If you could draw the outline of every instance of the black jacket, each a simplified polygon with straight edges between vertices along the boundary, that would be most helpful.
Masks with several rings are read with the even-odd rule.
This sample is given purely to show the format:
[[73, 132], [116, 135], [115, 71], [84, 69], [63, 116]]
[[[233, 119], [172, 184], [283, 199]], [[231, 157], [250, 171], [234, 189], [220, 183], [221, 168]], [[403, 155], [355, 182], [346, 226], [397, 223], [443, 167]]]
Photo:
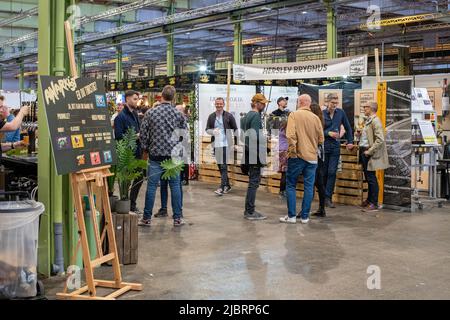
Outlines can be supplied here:
[[[237, 143], [237, 127], [236, 122], [234, 117], [231, 113], [227, 112], [224, 109], [223, 114], [224, 130], [233, 130], [234, 137], [235, 141], [234, 141], [236, 145]], [[208, 134], [212, 136], [211, 142], [214, 142], [215, 138], [213, 134], [213, 131], [215, 127], [216, 116], [216, 112], [214, 112], [208, 117], [206, 131]], [[231, 145], [231, 141], [229, 141], [229, 145]]]
[[[126, 105], [124, 108], [114, 120], [114, 131], [116, 140], [121, 140], [127, 131], [130, 127], [134, 128], [137, 135], [140, 131], [140, 125], [141, 123], [137, 111], [131, 112]], [[136, 158], [140, 159], [142, 156], [142, 149], [138, 140], [137, 147], [135, 154]]]

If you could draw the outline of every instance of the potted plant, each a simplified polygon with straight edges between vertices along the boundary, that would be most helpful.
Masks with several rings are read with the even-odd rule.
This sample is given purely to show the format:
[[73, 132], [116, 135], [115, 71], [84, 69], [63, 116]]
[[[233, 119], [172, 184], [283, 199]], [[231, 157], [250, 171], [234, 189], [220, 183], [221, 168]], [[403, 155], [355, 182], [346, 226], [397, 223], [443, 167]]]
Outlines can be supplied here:
[[137, 136], [133, 129], [129, 128], [122, 140], [118, 141], [116, 145], [117, 153], [116, 178], [118, 182], [120, 195], [119, 199], [116, 203], [116, 212], [120, 214], [128, 214], [130, 209], [130, 205], [129, 192], [132, 186], [132, 182], [142, 176], [142, 172], [147, 166], [147, 161], [135, 158], [135, 151], [137, 147]]

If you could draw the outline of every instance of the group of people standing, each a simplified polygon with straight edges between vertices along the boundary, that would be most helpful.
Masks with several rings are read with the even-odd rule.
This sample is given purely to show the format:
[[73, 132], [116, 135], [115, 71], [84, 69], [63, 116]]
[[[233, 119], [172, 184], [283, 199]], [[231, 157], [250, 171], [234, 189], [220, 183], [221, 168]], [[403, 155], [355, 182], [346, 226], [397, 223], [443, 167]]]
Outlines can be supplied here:
[[[171, 137], [176, 129], [187, 130], [187, 124], [186, 115], [174, 106], [176, 90], [173, 86], [167, 86], [162, 90], [161, 101], [145, 112], [143, 117], [139, 117], [138, 108], [140, 97], [137, 91], [126, 91], [125, 100], [122, 111], [114, 118], [114, 131], [116, 140], [121, 140], [130, 127], [135, 131], [138, 142], [135, 152], [135, 158], [148, 160], [148, 170], [143, 172], [141, 177], [132, 183], [130, 193], [131, 211], [143, 215], [138, 224], [142, 226], [151, 226], [157, 187], [161, 187], [161, 199], [162, 207], [155, 216], [162, 217], [167, 216], [168, 187], [170, 187], [174, 224], [177, 227], [185, 224], [182, 211], [183, 207], [182, 199], [183, 195], [181, 175], [165, 180], [160, 179], [163, 173], [162, 162], [173, 157], [172, 151], [178, 142]], [[145, 200], [145, 208], [142, 213], [137, 207], [137, 198], [145, 177], [147, 177], [147, 190]]]
[[[279, 170], [281, 174], [280, 195], [287, 200], [287, 215], [280, 218], [281, 223], [296, 223], [298, 218], [305, 225], [309, 221], [315, 186], [319, 195], [319, 208], [313, 215], [320, 217], [326, 217], [326, 208], [335, 208], [332, 200], [340, 158], [341, 143], [345, 137], [347, 150], [354, 149], [354, 135], [349, 121], [343, 109], [338, 107], [339, 101], [336, 94], [327, 95], [327, 106], [321, 107], [312, 101], [310, 95], [304, 94], [298, 97], [296, 111], [290, 112], [287, 108], [288, 99], [283, 97], [277, 99], [278, 109], [273, 112], [272, 117], [277, 117]], [[164, 172], [162, 163], [174, 156], [174, 151], [181, 141], [173, 138], [176, 130], [187, 130], [188, 126], [185, 113], [174, 104], [176, 89], [170, 85], [163, 88], [161, 101], [157, 103], [142, 116], [138, 115], [139, 93], [134, 91], [126, 91], [123, 109], [114, 119], [115, 139], [120, 140], [130, 127], [134, 129], [138, 140], [138, 146], [135, 152], [136, 158], [148, 160], [148, 171], [143, 173], [143, 177], [147, 176], [147, 189], [143, 216], [138, 223], [142, 226], [151, 226], [152, 216], [161, 217], [167, 216], [168, 187], [170, 187], [174, 226], [182, 226], [186, 224], [183, 215], [183, 190], [180, 174], [168, 180], [160, 180]], [[249, 220], [263, 220], [267, 217], [256, 210], [256, 195], [260, 185], [262, 168], [267, 164], [267, 130], [263, 130], [263, 114], [269, 102], [263, 94], [259, 93], [252, 98], [251, 109], [241, 120], [239, 132], [235, 117], [225, 110], [225, 100], [220, 97], [215, 99], [215, 111], [207, 118], [206, 131], [212, 138], [214, 153], [221, 176], [221, 183], [218, 189], [214, 191], [217, 196], [223, 196], [233, 190], [228, 177], [228, 164], [234, 161], [234, 153], [239, 137], [243, 144], [243, 156], [241, 162], [241, 171], [249, 176], [249, 180], [245, 202], [244, 217]], [[359, 140], [360, 159], [369, 188], [368, 197], [363, 206], [364, 211], [378, 211], [378, 183], [375, 171], [385, 169], [389, 166], [384, 135], [384, 130], [380, 120], [377, 116], [377, 103], [364, 105], [365, 116], [355, 135]], [[139, 191], [145, 178], [139, 178], [133, 185], [130, 193], [131, 211], [141, 213], [136, 204]], [[297, 215], [297, 182], [300, 175], [303, 175], [304, 191], [301, 211]], [[161, 199], [162, 207], [157, 214], [153, 215], [157, 187], [161, 187]]]
[[[319, 197], [319, 208], [313, 215], [319, 217], [326, 217], [326, 208], [336, 208], [332, 201], [340, 159], [341, 143], [345, 140], [347, 149], [351, 150], [355, 147], [352, 127], [343, 109], [338, 107], [339, 103], [338, 95], [332, 93], [327, 96], [328, 105], [321, 107], [312, 101], [311, 97], [306, 94], [299, 96], [296, 111], [290, 112], [287, 108], [288, 98], [280, 97], [277, 101], [278, 108], [270, 116], [277, 118], [278, 140], [278, 159], [281, 176], [280, 185], [280, 195], [287, 200], [288, 214], [279, 220], [284, 223], [296, 223], [298, 217], [304, 225], [309, 222], [312, 201], [314, 197], [314, 185], [317, 189]], [[269, 102], [263, 94], [256, 94], [252, 99], [251, 109], [241, 121], [241, 140], [245, 144], [241, 166], [242, 171], [249, 176], [249, 181], [245, 203], [244, 217], [249, 220], [263, 220], [267, 217], [256, 210], [255, 201], [261, 178], [262, 167], [266, 164], [267, 136], [264, 135], [262, 114]], [[377, 103], [364, 105], [364, 115], [362, 123], [355, 135], [360, 141], [360, 159], [368, 185], [368, 197], [361, 208], [364, 212], [378, 211], [378, 183], [375, 172], [389, 167], [383, 127], [377, 115]], [[221, 186], [214, 192], [221, 197], [230, 192], [231, 188], [227, 174], [229, 159], [233, 159], [233, 140], [238, 136], [236, 122], [232, 114], [224, 110], [224, 99], [219, 97], [215, 102], [216, 111], [209, 116], [206, 130], [213, 138], [215, 156], [221, 173]], [[303, 175], [304, 189], [302, 210], [297, 214], [296, 204], [297, 194], [296, 187], [299, 175]]]

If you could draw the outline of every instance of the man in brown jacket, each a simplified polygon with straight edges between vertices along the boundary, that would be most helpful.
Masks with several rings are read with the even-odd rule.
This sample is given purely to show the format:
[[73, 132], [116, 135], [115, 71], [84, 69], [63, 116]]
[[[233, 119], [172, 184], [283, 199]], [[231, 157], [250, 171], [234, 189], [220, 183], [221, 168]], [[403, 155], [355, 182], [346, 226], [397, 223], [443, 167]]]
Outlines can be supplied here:
[[322, 123], [318, 116], [311, 112], [311, 97], [308, 95], [301, 95], [298, 100], [299, 107], [298, 110], [290, 114], [287, 126], [286, 134], [288, 141], [288, 153], [287, 190], [288, 215], [279, 219], [281, 223], [296, 223], [296, 186], [299, 175], [302, 174], [304, 179], [304, 194], [301, 213], [301, 222], [306, 225], [309, 221], [309, 215], [313, 198], [315, 177], [318, 161], [318, 146], [324, 142], [324, 136]]
[[383, 170], [389, 168], [389, 162], [385, 140], [384, 129], [380, 120], [377, 116], [378, 107], [377, 103], [372, 103], [364, 106], [364, 111], [365, 115], [364, 122], [364, 126], [361, 131], [357, 131], [356, 135], [360, 137], [359, 149], [360, 155], [360, 160], [363, 166], [365, 177], [368, 183], [368, 198], [363, 205], [363, 211], [368, 212], [378, 211], [378, 204], [379, 188], [376, 173], [377, 170]]

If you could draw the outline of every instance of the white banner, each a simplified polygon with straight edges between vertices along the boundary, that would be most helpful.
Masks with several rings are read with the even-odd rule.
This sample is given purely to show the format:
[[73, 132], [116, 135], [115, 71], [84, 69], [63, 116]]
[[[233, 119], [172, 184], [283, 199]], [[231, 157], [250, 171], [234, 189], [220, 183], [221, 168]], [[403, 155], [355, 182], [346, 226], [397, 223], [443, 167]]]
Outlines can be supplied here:
[[363, 76], [367, 75], [367, 55], [361, 55], [359, 56], [347, 57], [335, 59], [319, 60], [304, 62], [285, 63], [265, 64], [234, 64], [233, 70], [234, 80], [244, 81], [255, 80], [276, 80], [299, 79], [326, 78], [332, 77], [355, 76]]
[[[222, 97], [226, 102], [227, 94], [227, 85], [213, 84], [199, 84], [199, 95], [198, 99], [199, 103], [199, 122], [201, 135], [206, 135], [205, 131], [209, 115], [215, 111], [215, 98]], [[251, 99], [256, 93], [256, 86], [240, 85], [230, 85], [230, 105], [229, 112], [234, 116], [238, 129], [240, 126], [240, 122], [241, 114], [249, 112], [251, 109]]]

